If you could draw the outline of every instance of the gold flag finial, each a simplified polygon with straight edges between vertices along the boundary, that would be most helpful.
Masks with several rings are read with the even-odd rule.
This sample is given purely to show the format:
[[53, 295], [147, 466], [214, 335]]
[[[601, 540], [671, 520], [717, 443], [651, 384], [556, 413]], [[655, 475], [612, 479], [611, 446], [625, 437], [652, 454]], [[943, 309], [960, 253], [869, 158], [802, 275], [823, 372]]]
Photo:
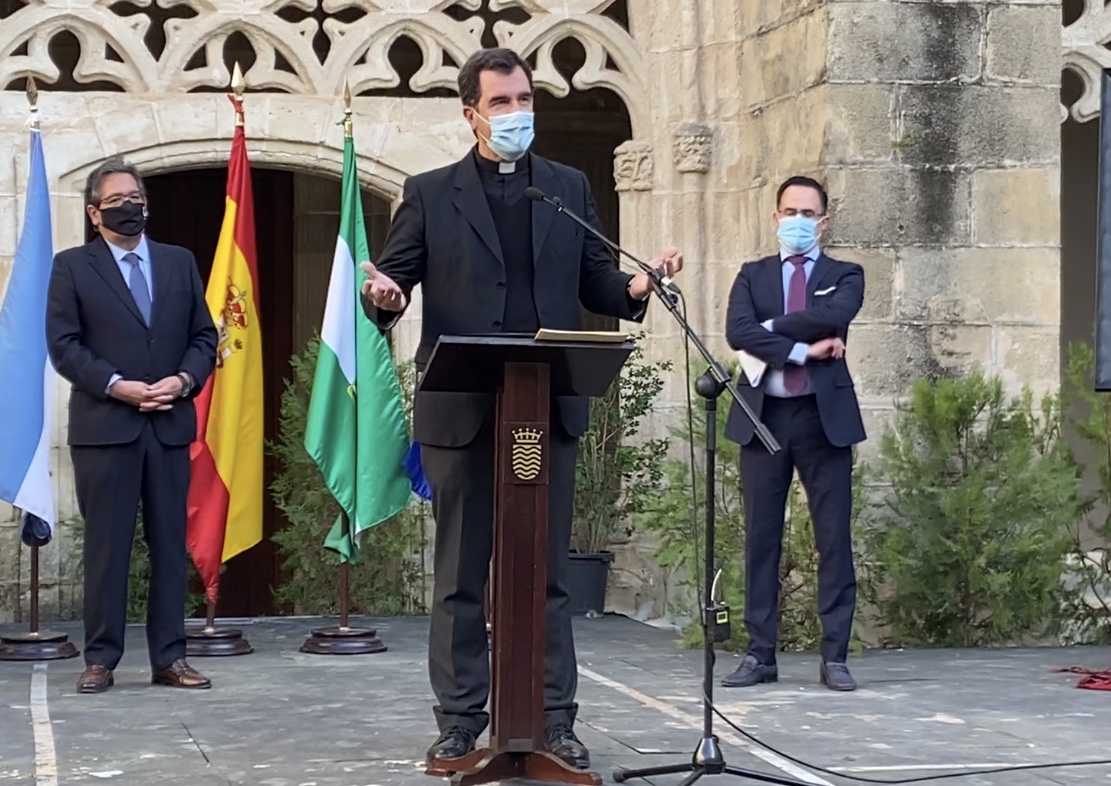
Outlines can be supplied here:
[[345, 137], [350, 138], [353, 134], [353, 125], [351, 104], [352, 98], [348, 79], [345, 76], [343, 91], [343, 97], [345, 108], [345, 115], [343, 123]]
[[31, 116], [31, 123], [34, 128], [39, 128], [38, 109], [38, 97], [39, 93], [36, 82], [33, 77], [29, 75], [27, 79], [26, 96], [29, 103]]
[[242, 97], [245, 86], [245, 81], [238, 60], [234, 64], [231, 84], [231, 88], [237, 97]]
[[245, 123], [245, 119], [243, 109], [242, 97], [245, 87], [245, 80], [238, 61], [234, 63], [231, 85], [230, 85], [234, 95], [231, 100], [235, 108], [235, 122], [237, 127], [243, 127]]

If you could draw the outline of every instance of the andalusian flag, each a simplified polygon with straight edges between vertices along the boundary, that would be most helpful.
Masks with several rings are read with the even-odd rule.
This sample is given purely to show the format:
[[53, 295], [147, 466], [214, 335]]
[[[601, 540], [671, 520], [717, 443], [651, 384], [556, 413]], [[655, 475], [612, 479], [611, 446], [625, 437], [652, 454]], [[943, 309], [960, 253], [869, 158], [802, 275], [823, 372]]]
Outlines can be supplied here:
[[[258, 307], [256, 241], [250, 170], [242, 123], [236, 125], [229, 162], [225, 214], [205, 297], [219, 335], [216, 368], [197, 398], [197, 439], [191, 447], [192, 474], [188, 502], [187, 545], [212, 603], [216, 602], [220, 565], [259, 542], [262, 536], [264, 431], [262, 346]], [[232, 100], [241, 118], [242, 105], [234, 96]]]
[[339, 553], [346, 563], [356, 562], [361, 533], [401, 512], [408, 503], [413, 487], [404, 465], [410, 447], [407, 423], [399, 384], [387, 340], [372, 323], [361, 314], [359, 298], [362, 276], [357, 274], [357, 262], [370, 260], [352, 137], [348, 134], [345, 139], [340, 226], [330, 279], [317, 362], [306, 427], [305, 448], [320, 468], [327, 486], [347, 516], [349, 524], [345, 534], [341, 517], [329, 533], [324, 546]]

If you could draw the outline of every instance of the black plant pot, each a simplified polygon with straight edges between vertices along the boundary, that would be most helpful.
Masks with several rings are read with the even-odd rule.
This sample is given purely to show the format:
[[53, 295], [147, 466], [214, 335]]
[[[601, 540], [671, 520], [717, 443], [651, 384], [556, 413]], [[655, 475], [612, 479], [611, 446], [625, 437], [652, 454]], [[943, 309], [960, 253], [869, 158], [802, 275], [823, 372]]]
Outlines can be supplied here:
[[570, 561], [568, 573], [569, 593], [571, 604], [571, 612], [573, 616], [583, 616], [591, 613], [600, 614], [604, 613], [606, 593], [610, 564], [614, 558], [614, 553], [607, 551], [596, 553], [583, 553], [572, 551], [570, 555]]

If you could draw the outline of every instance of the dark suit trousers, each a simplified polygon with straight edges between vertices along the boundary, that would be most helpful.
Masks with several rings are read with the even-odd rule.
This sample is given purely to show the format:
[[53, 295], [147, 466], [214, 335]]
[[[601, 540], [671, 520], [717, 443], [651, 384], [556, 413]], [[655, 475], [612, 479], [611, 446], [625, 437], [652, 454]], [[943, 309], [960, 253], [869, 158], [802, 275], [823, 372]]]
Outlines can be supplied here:
[[795, 469], [807, 494], [818, 555], [818, 611], [824, 632], [820, 651], [824, 662], [846, 662], [856, 601], [856, 581], [851, 543], [852, 485], [852, 448], [831, 446], [825, 435], [813, 395], [788, 400], [765, 395], [761, 417], [783, 449], [772, 457], [756, 438], [740, 451], [746, 527], [745, 560], [746, 566], [745, 625], [750, 638], [749, 650], [762, 664], [775, 664], [779, 616], [779, 580], [786, 502]]
[[[494, 448], [494, 417], [488, 416], [475, 440], [460, 449], [422, 445], [422, 464], [432, 490], [432, 504], [436, 527], [434, 554], [434, 592], [429, 645], [429, 671], [431, 684], [438, 703], [434, 710], [440, 731], [459, 724], [480, 735], [490, 722], [486, 706], [490, 691], [490, 658], [483, 605], [484, 592], [490, 572], [493, 536]], [[574, 479], [578, 440], [567, 436], [555, 422], [550, 433], [549, 496], [549, 547], [546, 618], [544, 725], [575, 722], [577, 675], [567, 583], [568, 557], [573, 505]]]
[[151, 425], [147, 423], [135, 443], [116, 445], [71, 447], [79, 509], [84, 521], [84, 587], [85, 663], [115, 669], [124, 651], [129, 568], [138, 510], [142, 503], [144, 534], [151, 558], [146, 629], [150, 664], [156, 670], [169, 666], [174, 660], [185, 657], [184, 609], [187, 591], [186, 505], [190, 468], [188, 446], [168, 447], [159, 442]]

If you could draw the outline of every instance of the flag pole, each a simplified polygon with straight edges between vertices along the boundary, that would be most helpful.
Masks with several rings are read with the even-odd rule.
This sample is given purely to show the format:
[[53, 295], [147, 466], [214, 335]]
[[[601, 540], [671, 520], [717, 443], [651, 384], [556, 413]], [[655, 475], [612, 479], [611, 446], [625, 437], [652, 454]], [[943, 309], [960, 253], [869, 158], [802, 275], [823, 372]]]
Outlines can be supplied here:
[[[0, 636], [0, 661], [35, 661], [73, 658], [79, 652], [65, 633], [40, 631], [40, 607], [39, 603], [40, 583], [40, 556], [38, 543], [33, 540], [30, 544], [30, 610], [29, 631], [24, 634], [11, 634]], [[31, 129], [38, 133], [41, 128], [38, 112], [38, 89], [33, 77], [28, 75], [27, 80], [26, 95], [29, 105]]]
[[[385, 651], [387, 647], [377, 635], [376, 629], [363, 627], [349, 627], [349, 564], [345, 557], [339, 567], [339, 603], [340, 611], [338, 627], [315, 628], [301, 646], [301, 651], [305, 653], [338, 655], [367, 654]], [[345, 141], [353, 137], [352, 98], [348, 81], [345, 77], [343, 89], [344, 111], [343, 129]], [[351, 523], [345, 511], [341, 511], [342, 531], [344, 538], [349, 537]]]
[[[206, 604], [206, 619], [204, 627], [199, 630], [192, 628], [186, 631], [186, 654], [190, 657], [205, 657], [243, 655], [253, 653], [253, 648], [238, 628], [217, 628], [215, 623], [216, 615], [216, 602], [208, 597]], [[230, 87], [235, 97], [235, 125], [238, 130], [245, 126], [245, 118], [242, 109], [242, 99], [245, 88], [245, 82], [238, 60], [234, 65]]]

